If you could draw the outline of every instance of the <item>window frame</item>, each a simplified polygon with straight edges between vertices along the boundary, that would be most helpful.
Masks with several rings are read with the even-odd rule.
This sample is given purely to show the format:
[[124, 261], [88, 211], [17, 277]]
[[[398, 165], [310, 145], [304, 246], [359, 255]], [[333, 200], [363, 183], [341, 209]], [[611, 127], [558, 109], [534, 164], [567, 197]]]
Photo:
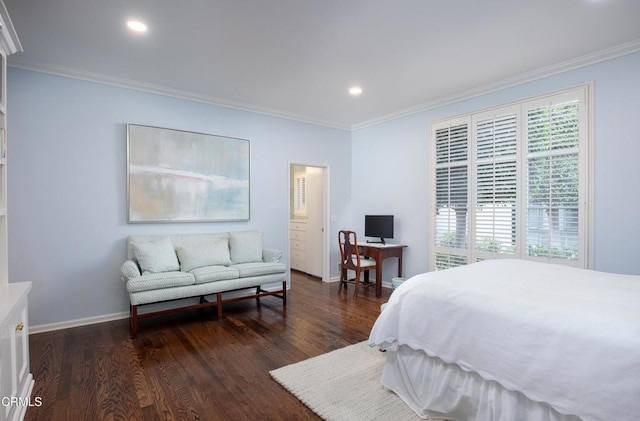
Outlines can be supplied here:
[[[516, 174], [516, 212], [515, 220], [517, 254], [499, 254], [491, 256], [483, 255], [487, 258], [520, 258], [530, 260], [547, 261], [592, 269], [593, 261], [593, 179], [594, 175], [593, 154], [593, 81], [582, 84], [509, 103], [474, 111], [461, 115], [436, 120], [429, 123], [427, 193], [428, 191], [427, 271], [436, 270], [436, 255], [443, 252], [463, 256], [467, 259], [467, 264], [474, 262], [481, 254], [475, 248], [476, 171], [478, 166], [476, 151], [476, 123], [486, 116], [495, 115], [502, 115], [504, 110], [517, 109], [517, 137], [518, 135]], [[538, 258], [527, 256], [527, 213], [526, 201], [528, 157], [526, 144], [527, 140], [527, 109], [538, 103], [550, 102], [553, 98], [555, 103], [561, 102], [559, 98], [580, 99], [579, 116], [580, 136], [578, 164], [579, 178], [579, 192], [578, 215], [581, 220], [578, 231], [579, 256], [577, 261], [560, 259]], [[444, 165], [437, 163], [436, 150], [436, 132], [446, 126], [450, 127], [462, 123], [467, 123], [467, 200], [468, 206], [466, 226], [466, 249], [450, 249], [436, 244], [435, 228], [436, 224], [436, 171]]]

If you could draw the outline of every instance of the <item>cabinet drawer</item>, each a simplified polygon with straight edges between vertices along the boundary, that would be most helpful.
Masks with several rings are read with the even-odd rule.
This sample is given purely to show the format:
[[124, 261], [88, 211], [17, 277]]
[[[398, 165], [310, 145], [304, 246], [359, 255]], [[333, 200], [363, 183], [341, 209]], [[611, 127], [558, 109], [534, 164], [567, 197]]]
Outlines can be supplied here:
[[301, 231], [306, 231], [307, 227], [306, 222], [297, 221], [295, 222], [290, 222], [290, 230]]
[[305, 242], [303, 241], [297, 240], [293, 240], [290, 242], [290, 246], [291, 250], [305, 250]]
[[297, 270], [302, 271], [306, 271], [306, 259], [303, 257], [294, 257], [292, 254], [291, 261], [291, 268]]
[[300, 231], [293, 231], [293, 229], [290, 233], [291, 240], [300, 240], [302, 241], [306, 240], [306, 232]]
[[306, 252], [302, 250], [292, 249], [290, 251], [290, 255], [292, 259], [296, 258], [297, 259], [304, 259], [306, 256]]

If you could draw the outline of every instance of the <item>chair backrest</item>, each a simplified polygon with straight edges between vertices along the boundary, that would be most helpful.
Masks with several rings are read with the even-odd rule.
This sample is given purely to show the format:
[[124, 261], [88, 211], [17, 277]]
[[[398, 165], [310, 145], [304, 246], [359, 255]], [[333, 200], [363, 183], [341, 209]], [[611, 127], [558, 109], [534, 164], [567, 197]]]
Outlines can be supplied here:
[[342, 268], [354, 270], [360, 267], [360, 255], [357, 244], [357, 237], [355, 231], [341, 230], [339, 233], [338, 239], [340, 248], [341, 260]]

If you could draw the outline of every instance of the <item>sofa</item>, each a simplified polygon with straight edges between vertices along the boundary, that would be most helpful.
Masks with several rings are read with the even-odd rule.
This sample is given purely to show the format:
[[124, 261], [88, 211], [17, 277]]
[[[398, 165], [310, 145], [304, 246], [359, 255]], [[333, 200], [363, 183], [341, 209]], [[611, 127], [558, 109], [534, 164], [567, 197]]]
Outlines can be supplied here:
[[[259, 231], [237, 231], [232, 232], [173, 235], [130, 235], [127, 239], [127, 259], [121, 267], [121, 274], [130, 298], [130, 324], [132, 337], [137, 337], [139, 319], [177, 311], [216, 306], [218, 319], [222, 319], [222, 309], [224, 303], [250, 298], [255, 298], [260, 306], [260, 297], [271, 295], [281, 298], [286, 311], [287, 266], [281, 262], [282, 251], [263, 247], [263, 233]], [[179, 300], [195, 297], [200, 300], [189, 300], [188, 304], [139, 313], [138, 307], [156, 303]], [[262, 285], [280, 283], [275, 289], [264, 290]], [[223, 294], [244, 289], [244, 294]]]

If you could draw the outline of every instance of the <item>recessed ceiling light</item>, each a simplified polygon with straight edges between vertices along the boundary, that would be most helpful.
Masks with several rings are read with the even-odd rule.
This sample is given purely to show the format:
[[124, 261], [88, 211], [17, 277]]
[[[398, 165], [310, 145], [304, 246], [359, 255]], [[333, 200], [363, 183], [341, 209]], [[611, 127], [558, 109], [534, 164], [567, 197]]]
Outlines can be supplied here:
[[362, 94], [363, 91], [361, 87], [357, 86], [356, 86], [349, 88], [349, 94], [353, 96], [357, 96], [361, 94]]
[[147, 25], [142, 22], [135, 20], [130, 20], [127, 22], [127, 26], [133, 31], [138, 32], [146, 32], [147, 30]]

